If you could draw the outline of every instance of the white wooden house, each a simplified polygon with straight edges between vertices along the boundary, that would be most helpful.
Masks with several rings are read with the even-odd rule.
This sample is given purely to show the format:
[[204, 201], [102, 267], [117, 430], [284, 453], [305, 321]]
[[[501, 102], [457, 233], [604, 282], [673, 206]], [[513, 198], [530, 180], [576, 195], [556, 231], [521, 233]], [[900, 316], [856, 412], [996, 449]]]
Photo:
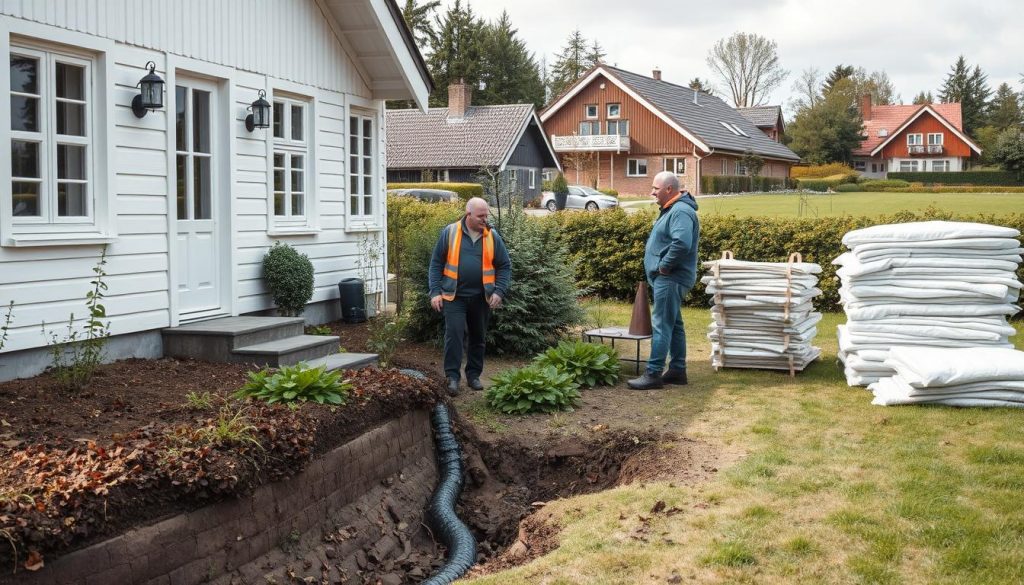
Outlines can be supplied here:
[[[273, 307], [262, 278], [262, 257], [275, 240], [286, 242], [308, 255], [315, 266], [315, 293], [306, 320], [319, 323], [336, 317], [339, 279], [360, 276], [360, 254], [371, 241], [382, 250], [386, 220], [383, 99], [413, 99], [424, 108], [433, 83], [393, 0], [0, 0], [0, 55], [11, 71], [0, 78], [3, 107], [0, 117], [0, 305], [14, 300], [13, 323], [0, 358], [0, 380], [36, 374], [47, 364], [42, 322], [59, 331], [73, 311], [78, 319], [86, 315], [85, 296], [103, 245], [107, 245], [106, 307], [113, 331], [108, 358], [160, 356], [160, 329], [209, 318], [265, 312]], [[131, 106], [150, 61], [165, 84], [163, 107], [138, 118]], [[248, 131], [245, 120], [261, 89], [272, 106], [272, 126]]]

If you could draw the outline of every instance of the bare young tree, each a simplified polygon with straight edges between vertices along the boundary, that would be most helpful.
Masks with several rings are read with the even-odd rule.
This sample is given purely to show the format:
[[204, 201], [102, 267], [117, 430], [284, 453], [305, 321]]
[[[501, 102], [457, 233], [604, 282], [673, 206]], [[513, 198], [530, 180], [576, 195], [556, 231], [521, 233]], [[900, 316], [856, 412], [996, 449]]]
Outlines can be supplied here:
[[821, 88], [821, 73], [819, 69], [813, 67], [803, 70], [798, 79], [794, 81], [792, 88], [794, 95], [790, 102], [790, 107], [793, 112], [798, 112], [815, 106], [821, 99], [820, 86]]
[[763, 104], [771, 91], [780, 85], [789, 73], [780, 66], [777, 50], [777, 43], [754, 33], [737, 32], [727, 39], [720, 39], [709, 52], [707, 59], [708, 66], [720, 76], [731, 93], [734, 105], [738, 107], [749, 107]]

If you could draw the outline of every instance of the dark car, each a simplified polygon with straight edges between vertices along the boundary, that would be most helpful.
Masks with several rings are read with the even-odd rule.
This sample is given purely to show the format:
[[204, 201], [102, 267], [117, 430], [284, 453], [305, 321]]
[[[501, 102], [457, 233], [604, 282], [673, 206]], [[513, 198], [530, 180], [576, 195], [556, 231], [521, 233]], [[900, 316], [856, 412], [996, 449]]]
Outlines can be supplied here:
[[419, 188], [405, 188], [401, 189], [394, 189], [387, 191], [388, 195], [412, 197], [425, 202], [450, 202], [458, 199], [458, 194], [452, 191], [439, 189]]

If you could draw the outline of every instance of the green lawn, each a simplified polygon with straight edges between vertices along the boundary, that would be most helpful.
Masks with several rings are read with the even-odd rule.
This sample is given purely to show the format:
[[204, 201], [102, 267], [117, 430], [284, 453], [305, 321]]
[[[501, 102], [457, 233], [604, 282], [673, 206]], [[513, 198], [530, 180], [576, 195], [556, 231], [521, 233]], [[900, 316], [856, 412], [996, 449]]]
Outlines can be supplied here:
[[1024, 212], [1024, 194], [940, 193], [892, 193], [860, 192], [862, 193], [744, 195], [729, 197], [707, 197], [698, 199], [701, 215], [720, 214], [724, 215], [733, 214], [743, 216], [816, 217], [843, 215], [870, 216], [892, 213], [900, 210], [919, 211], [932, 206], [948, 211], [966, 214]]
[[[710, 369], [705, 328], [710, 318], [706, 309], [684, 310], [688, 338], [690, 386], [661, 391], [656, 401], [637, 399], [637, 417], [673, 417], [683, 436], [716, 445], [723, 455], [711, 480], [693, 484], [653, 483], [625, 486], [593, 495], [550, 502], [540, 512], [546, 520], [561, 527], [559, 548], [522, 567], [471, 581], [476, 584], [792, 583], [1024, 583], [1024, 434], [1024, 409], [959, 409], [943, 407], [872, 407], [867, 390], [847, 387], [836, 364], [836, 324], [846, 321], [843, 314], [826, 314], [815, 342], [823, 348], [822, 358], [794, 378], [778, 372]], [[625, 303], [587, 304], [592, 319], [625, 325], [630, 316]], [[659, 500], [675, 514], [651, 513]], [[1024, 346], [1024, 336], [1017, 335], [1017, 348]]]

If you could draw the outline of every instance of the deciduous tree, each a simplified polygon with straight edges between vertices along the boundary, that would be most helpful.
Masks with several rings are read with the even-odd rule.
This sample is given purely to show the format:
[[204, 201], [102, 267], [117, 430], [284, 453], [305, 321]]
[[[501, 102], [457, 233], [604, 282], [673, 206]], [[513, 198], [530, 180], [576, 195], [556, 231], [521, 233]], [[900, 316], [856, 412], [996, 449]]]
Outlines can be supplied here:
[[790, 138], [789, 147], [806, 160], [815, 164], [824, 164], [832, 162], [850, 163], [852, 151], [861, 143], [862, 120], [855, 104], [855, 85], [852, 79], [839, 79], [815, 106], [801, 110], [787, 128], [787, 134]]
[[718, 74], [728, 88], [735, 106], [740, 107], [748, 107], [762, 105], [772, 90], [779, 86], [788, 74], [779, 61], [776, 42], [754, 33], [737, 32], [728, 38], [718, 40], [709, 52], [706, 60], [709, 67]]

